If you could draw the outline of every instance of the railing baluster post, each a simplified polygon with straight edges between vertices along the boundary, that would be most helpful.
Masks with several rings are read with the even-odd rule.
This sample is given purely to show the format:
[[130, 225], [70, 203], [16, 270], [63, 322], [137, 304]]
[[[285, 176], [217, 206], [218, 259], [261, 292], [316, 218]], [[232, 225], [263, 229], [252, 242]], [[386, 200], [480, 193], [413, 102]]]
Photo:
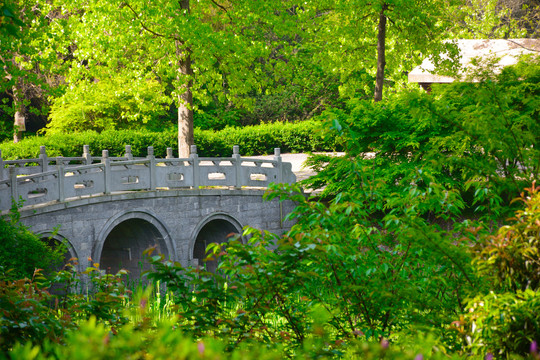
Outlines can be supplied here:
[[133, 158], [132, 152], [131, 145], [125, 145], [125, 156], [127, 160], [132, 160]]
[[275, 148], [274, 151], [274, 159], [277, 163], [277, 183], [282, 183], [283, 181], [283, 172], [282, 159], [280, 153], [280, 148]]
[[2, 156], [1, 149], [0, 151], [0, 180], [4, 180], [5, 178], [5, 173], [4, 162]]
[[65, 200], [64, 176], [64, 167], [63, 156], [58, 156], [57, 159], [58, 183], [58, 187], [59, 201], [62, 202]]
[[235, 184], [235, 189], [241, 189], [241, 188], [243, 184], [242, 173], [241, 162], [242, 162], [239, 150], [239, 145], [234, 145], [233, 148], [233, 155], [232, 155], [235, 168], [235, 175], [236, 179]]
[[110, 160], [108, 150], [102, 150], [102, 156], [101, 163], [105, 165], [103, 169], [104, 173], [104, 194], [110, 194], [111, 190], [111, 174], [112, 176], [110, 169]]
[[86, 165], [91, 165], [92, 163], [92, 158], [90, 152], [89, 145], [83, 145], [83, 157]]
[[147, 150], [147, 158], [149, 161], [149, 166], [148, 164], [149, 170], [149, 174], [150, 190], [155, 190], [156, 188], [156, 180], [155, 176], [156, 170], [156, 163], [154, 153], [154, 148], [150, 145]]
[[173, 157], [173, 149], [169, 147], [166, 150], [167, 153], [166, 158], [167, 159], [172, 159]]
[[10, 167], [9, 169], [10, 183], [11, 191], [11, 195], [14, 201], [18, 203], [19, 198], [18, 193], [17, 172], [17, 168], [15, 167]]
[[197, 148], [196, 145], [191, 145], [190, 150], [190, 157], [192, 161], [193, 175], [193, 188], [198, 188], [200, 183], [200, 182], [199, 161], [197, 152]]
[[44, 146], [40, 146], [40, 153], [39, 158], [41, 163], [42, 171], [43, 172], [47, 172], [48, 170], [48, 163], [49, 163], [46, 151], [46, 147]]

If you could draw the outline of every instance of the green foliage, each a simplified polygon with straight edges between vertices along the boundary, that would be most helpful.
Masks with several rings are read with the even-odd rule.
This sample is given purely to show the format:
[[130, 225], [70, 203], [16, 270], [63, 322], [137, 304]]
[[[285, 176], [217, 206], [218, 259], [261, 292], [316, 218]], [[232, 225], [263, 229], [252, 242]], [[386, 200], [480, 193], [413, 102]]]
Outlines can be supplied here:
[[[461, 207], [458, 193], [437, 185], [426, 173], [418, 173], [416, 180], [402, 185], [402, 193], [384, 194], [378, 181], [364, 177], [362, 188], [340, 193], [327, 204], [307, 200], [296, 185], [277, 187], [266, 196], [296, 201], [299, 207], [289, 216], [298, 220], [291, 231], [282, 236], [245, 228], [246, 243], [237, 238], [223, 244], [210, 244], [207, 260], [219, 260], [216, 273], [207, 272], [203, 267], [185, 267], [147, 251], [154, 269], [147, 273], [148, 279], [165, 284], [176, 306], [168, 308], [176, 314], [165, 321], [152, 320], [156, 313], [148, 303], [153, 300], [149, 291], [130, 293], [121, 282], [123, 271], [115, 275], [103, 274], [96, 263], [84, 272], [91, 284], [85, 296], [73, 292], [83, 278], [71, 265], [51, 280], [65, 284], [66, 292], [55, 301], [60, 311], [34, 307], [29, 311], [13, 307], [25, 292], [8, 295], [11, 301], [2, 305], [3, 317], [19, 320], [10, 323], [20, 325], [19, 309], [34, 320], [31, 327], [16, 335], [3, 344], [8, 356], [19, 359], [46, 358], [53, 355], [55, 359], [124, 357], [159, 358], [281, 358], [285, 355], [309, 359], [334, 358], [443, 359], [492, 354], [528, 355], [539, 328], [537, 288], [533, 288], [537, 256], [539, 192], [533, 187], [530, 197], [524, 198], [526, 208], [516, 214], [515, 224], [500, 229], [498, 235], [485, 237], [483, 228], [466, 229], [471, 223], [457, 221], [455, 213]], [[476, 277], [473, 265], [477, 265], [481, 276], [492, 278], [494, 291], [482, 296], [485, 279]], [[4, 283], [6, 289], [20, 289], [31, 281]], [[53, 332], [58, 321], [65, 321], [66, 334]], [[524, 291], [503, 292], [518, 283], [527, 285]], [[32, 292], [32, 297], [44, 302], [46, 293]], [[478, 258], [471, 262], [471, 241]], [[32, 335], [33, 342], [14, 344]], [[476, 296], [467, 302], [463, 299], [468, 293]], [[450, 320], [466, 314], [450, 326]], [[459, 336], [469, 340], [460, 345]]]
[[[474, 0], [467, 1], [462, 10], [456, 14], [456, 22], [460, 22], [461, 26], [454, 28], [456, 38], [467, 39], [482, 39], [486, 38], [495, 39], [534, 38], [535, 28], [532, 24], [536, 23], [535, 14], [537, 14], [538, 6], [531, 2], [522, 1], [518, 2], [491, 0]], [[527, 28], [529, 28], [530, 33], [528, 34]]]
[[114, 333], [115, 328], [127, 322], [124, 312], [124, 308], [127, 301], [129, 291], [123, 281], [122, 276], [127, 274], [127, 270], [121, 270], [116, 274], [107, 274], [99, 270], [99, 264], [96, 263], [81, 274], [89, 276], [91, 285], [90, 287], [91, 291], [88, 296], [80, 295], [72, 297], [71, 300], [80, 312], [87, 318], [93, 316], [110, 326]]
[[480, 273], [490, 280], [491, 290], [488, 294], [478, 294], [469, 300], [466, 314], [458, 324], [458, 329], [465, 338], [471, 350], [477, 354], [493, 353], [497, 356], [510, 356], [514, 354], [527, 355], [530, 351], [532, 341], [538, 342], [540, 333], [540, 284], [539, 280], [540, 224], [540, 190], [534, 185], [523, 194], [521, 199], [524, 203], [524, 209], [517, 211], [515, 218], [510, 219], [510, 224], [500, 227], [496, 234], [479, 236], [480, 240], [475, 248], [476, 256], [474, 260], [475, 266]]
[[[333, 137], [320, 130], [320, 121], [311, 120], [299, 123], [276, 123], [240, 128], [229, 127], [219, 131], [195, 129], [195, 138], [199, 156], [231, 156], [233, 145], [240, 145], [241, 155], [256, 155], [273, 153], [274, 148], [280, 147], [283, 153], [290, 152], [328, 151], [340, 149]], [[45, 145], [49, 156], [63, 156], [67, 157], [82, 156], [82, 145], [89, 145], [94, 156], [100, 156], [102, 149], [108, 149], [111, 156], [122, 156], [125, 150], [125, 145], [131, 145], [133, 156], [147, 156], [147, 146], [154, 146], [155, 157], [166, 157], [166, 147], [175, 147], [177, 134], [173, 131], [161, 132], [126, 130], [118, 131], [104, 131], [100, 133], [90, 131], [74, 134], [57, 134], [27, 138], [17, 144], [5, 143], [0, 145], [3, 159], [15, 159], [34, 158], [38, 157], [40, 146]]]
[[2, 35], [7, 35], [16, 36], [18, 31], [17, 26], [22, 26], [23, 24], [22, 22], [16, 14], [14, 8], [12, 4], [6, 0], [3, 0], [1, 4], [0, 11], [0, 30]]
[[73, 133], [91, 130], [100, 132], [105, 130], [138, 129], [142, 126], [155, 127], [166, 114], [168, 101], [164, 95], [162, 87], [155, 79], [144, 79], [128, 80], [117, 77], [95, 81], [86, 81], [73, 88], [68, 88], [64, 95], [55, 99], [49, 114], [49, 122], [46, 130], [47, 134], [62, 133]]
[[[339, 91], [344, 98], [371, 98], [373, 94], [375, 76], [380, 65], [384, 70], [385, 88], [398, 88], [406, 79], [406, 73], [421, 62], [421, 57], [432, 57], [438, 64], [442, 60], [440, 54], [446, 54], [455, 59], [458, 49], [450, 42], [441, 41], [451, 37], [451, 29], [455, 26], [453, 15], [460, 12], [464, 2], [451, 0], [443, 1], [425, 1], [419, 2], [408, 0], [376, 1], [356, 0], [352, 1], [309, 0], [299, 4], [298, 16], [300, 23], [305, 29], [303, 35], [305, 40], [298, 47], [313, 56], [310, 63], [318, 64], [326, 74], [339, 75]], [[379, 31], [381, 15], [388, 19], [385, 33], [383, 50], [386, 55], [385, 61], [377, 57], [377, 45], [380, 44]]]
[[[1, 119], [13, 123], [15, 111], [22, 111], [27, 118], [29, 114], [40, 114], [47, 111], [47, 97], [56, 95], [55, 87], [58, 82], [54, 75], [63, 69], [61, 53], [65, 50], [62, 39], [62, 32], [58, 29], [56, 21], [50, 20], [55, 15], [50, 3], [40, 2], [32, 2], [25, 0], [3, 0], [0, 5], [0, 64], [4, 72], [3, 80], [0, 84], [0, 90], [4, 95], [0, 104], [0, 113], [6, 114]], [[12, 125], [2, 125], [2, 132], [12, 130]], [[13, 138], [13, 132], [6, 137]]]
[[16, 207], [12, 211], [11, 218], [0, 217], [0, 267], [9, 272], [11, 277], [15, 279], [24, 278], [32, 278], [36, 269], [40, 269], [46, 271], [50, 271], [60, 264], [62, 260], [64, 247], [60, 246], [54, 249], [48, 246], [47, 242], [30, 231], [22, 224], [18, 220], [18, 213]]
[[[458, 223], [448, 232], [436, 224], [425, 220], [422, 215], [429, 210], [437, 218], [453, 217], [450, 204], [456, 204], [456, 195], [432, 183], [425, 193], [412, 185], [404, 198], [397, 194], [389, 199], [378, 194], [373, 183], [373, 187], [364, 191], [343, 192], [328, 205], [307, 200], [297, 187], [277, 189], [269, 198], [280, 196], [298, 202], [298, 207], [290, 216], [298, 221], [291, 231], [282, 237], [248, 228], [244, 233], [249, 242], [230, 241], [226, 244], [208, 246], [209, 259], [219, 259], [220, 264], [215, 275], [198, 268], [186, 268], [156, 256], [152, 259], [155, 269], [150, 278], [159, 280], [173, 290], [185, 331], [196, 337], [212, 334], [228, 342], [228, 348], [255, 341], [282, 345], [296, 350], [308, 343], [319, 326], [327, 331], [323, 354], [340, 353], [344, 350], [340, 345], [358, 340], [379, 342], [384, 338], [398, 342], [417, 328], [429, 329], [437, 334], [448, 347], [455, 346], [455, 339], [445, 331], [446, 326], [462, 309], [462, 301], [469, 290], [477, 286], [470, 262], [467, 244], [454, 242], [461, 229]], [[381, 209], [388, 211], [382, 216]]]
[[[90, 319], [99, 319], [101, 327], [105, 327], [114, 334], [119, 327], [128, 322], [126, 307], [129, 293], [121, 278], [127, 273], [123, 269], [117, 274], [103, 274], [95, 263], [82, 274], [76, 270], [77, 262], [70, 262], [61, 270], [44, 277], [40, 269], [36, 270], [31, 278], [17, 279], [17, 273], [11, 270], [0, 272], [0, 349], [4, 352], [11, 350], [16, 343], [23, 343], [27, 341], [31, 344], [36, 345], [53, 346], [48, 342], [59, 343], [64, 343], [66, 331], [78, 328], [78, 322]], [[82, 282], [88, 282], [86, 291], [82, 292]]]
[[[497, 75], [492, 62], [480, 63], [469, 75], [469, 80], [476, 79], [478, 83], [457, 83], [452, 86], [440, 88], [433, 92], [437, 100], [425, 105], [440, 122], [446, 122], [450, 127], [449, 131], [435, 140], [443, 144], [432, 150], [440, 152], [450, 148], [444, 159], [450, 169], [454, 168], [460, 172], [462, 180], [477, 191], [488, 189], [506, 205], [512, 200], [540, 174], [540, 95], [540, 57], [529, 57], [521, 60], [517, 65], [505, 68]], [[489, 204], [495, 209], [497, 204]]]
[[[177, 321], [164, 321], [151, 331], [147, 328], [138, 328], [128, 324], [120, 329], [116, 334], [112, 335], [107, 328], [93, 318], [89, 320], [83, 322], [77, 330], [70, 331], [65, 338], [66, 344], [62, 345], [47, 343], [42, 346], [34, 346], [30, 343], [17, 345], [9, 354], [10, 359], [28, 360], [53, 358], [59, 360], [77, 359], [84, 360], [96, 360], [116, 358], [128, 358], [165, 360], [204, 359], [249, 359], [278, 360], [287, 356], [283, 349], [278, 347], [271, 347], [261, 344], [252, 344], [248, 346], [241, 346], [230, 352], [225, 351], [224, 341], [211, 337], [194, 339], [176, 329]], [[314, 351], [313, 347], [307, 346], [296, 351], [291, 357], [306, 359], [332, 359], [336, 358], [373, 360], [377, 359], [416, 360], [425, 358], [434, 359], [456, 359], [460, 357], [447, 355], [439, 351], [425, 351], [437, 341], [430, 337], [419, 336], [415, 345], [407, 349], [402, 349], [386, 342], [372, 344], [355, 342], [342, 349], [342, 353], [325, 353]], [[322, 341], [312, 340], [309, 345], [320, 345]]]
[[500, 75], [495, 75], [493, 66], [480, 67], [475, 70], [474, 77], [482, 81], [475, 83], [454, 83], [438, 87], [430, 94], [415, 92], [406, 92], [380, 103], [374, 103], [362, 100], [351, 101], [347, 110], [334, 110], [326, 113], [332, 128], [341, 135], [348, 153], [346, 158], [339, 159], [315, 158], [314, 164], [330, 161], [330, 165], [307, 182], [311, 187], [318, 188], [327, 185], [326, 194], [335, 194], [352, 186], [361, 187], [354, 174], [358, 171], [370, 171], [371, 176], [384, 182], [388, 192], [398, 191], [402, 183], [412, 182], [418, 171], [428, 172], [436, 182], [459, 191], [469, 206], [489, 216], [500, 216], [503, 209], [531, 181], [539, 176], [540, 164], [539, 139], [537, 135], [540, 131], [539, 110], [539, 93], [540, 59], [527, 59], [515, 66], [505, 68]]
[[166, 148], [174, 143], [174, 133], [161, 133], [145, 131], [124, 130], [120, 131], [105, 131], [101, 133], [90, 131], [74, 134], [63, 134], [61, 133], [48, 136], [38, 136], [25, 139], [17, 144], [5, 143], [1, 145], [2, 151], [2, 155], [4, 159], [13, 159], [36, 158], [39, 153], [40, 146], [46, 145], [48, 156], [61, 156], [70, 157], [82, 155], [82, 149], [83, 145], [90, 145], [90, 149], [94, 156], [101, 156], [101, 150], [106, 149], [110, 151], [111, 156], [121, 156], [125, 151], [125, 145], [131, 145], [134, 156], [146, 156], [148, 146], [154, 146], [157, 154], [166, 154]]
[[237, 128], [226, 128], [220, 131], [195, 131], [195, 141], [202, 156], [229, 156], [233, 145], [240, 145], [240, 153], [247, 156], [252, 155], [269, 154], [273, 153], [274, 148], [280, 147], [282, 153], [295, 152], [327, 151], [338, 150], [339, 148], [335, 141], [334, 137], [326, 135], [326, 132], [321, 130], [319, 121], [313, 120], [294, 123], [284, 123], [278, 122], [249, 127]]
[[[332, 312], [334, 319], [330, 322], [337, 332], [348, 337], [363, 336], [367, 339], [392, 338], [415, 327], [427, 327], [435, 331], [442, 330], [449, 316], [461, 307], [461, 302], [468, 290], [477, 286], [477, 279], [473, 276], [466, 244], [454, 242], [455, 234], [460, 232], [461, 224], [457, 222], [445, 231], [439, 223], [451, 219], [456, 222], [453, 206], [459, 206], [457, 195], [432, 182], [425, 189], [415, 184], [404, 186], [402, 193], [388, 196], [380, 190], [380, 183], [365, 178], [364, 187], [352, 191], [339, 193], [327, 206], [321, 203], [307, 201], [298, 195], [293, 198], [300, 204], [292, 214], [298, 221], [291, 231], [287, 251], [298, 252], [295, 267], [299, 273], [305, 272], [301, 282], [305, 284], [308, 298], [315, 299]], [[330, 293], [326, 294], [321, 289], [329, 289]], [[284, 189], [283, 195], [288, 196], [288, 190]]]
[[5, 268], [0, 267], [0, 356], [18, 342], [22, 343], [28, 341], [29, 345], [34, 344], [40, 344], [47, 340], [54, 342], [60, 342], [63, 338], [65, 330], [73, 326], [68, 318], [62, 317], [49, 306], [51, 296], [43, 287], [44, 279], [40, 270], [36, 270], [30, 278], [12, 280], [10, 271], [4, 272]]
[[476, 296], [468, 301], [468, 311], [465, 320], [467, 331], [461, 330], [466, 336], [466, 343], [471, 352], [478, 355], [493, 354], [498, 358], [507, 358], [518, 355], [525, 356], [529, 354], [533, 341], [537, 341], [540, 330], [540, 295], [537, 291], [527, 290], [523, 291], [519, 290], [513, 293], [496, 293], [492, 292], [486, 295]]
[[478, 271], [492, 279], [496, 289], [513, 291], [530, 289], [535, 291], [540, 289], [540, 251], [540, 192], [533, 182], [532, 188], [526, 189], [527, 193], [523, 193], [520, 199], [524, 204], [525, 208], [516, 212], [515, 217], [508, 220], [512, 221], [510, 225], [502, 226], [495, 235], [485, 237], [477, 248], [476, 267]]

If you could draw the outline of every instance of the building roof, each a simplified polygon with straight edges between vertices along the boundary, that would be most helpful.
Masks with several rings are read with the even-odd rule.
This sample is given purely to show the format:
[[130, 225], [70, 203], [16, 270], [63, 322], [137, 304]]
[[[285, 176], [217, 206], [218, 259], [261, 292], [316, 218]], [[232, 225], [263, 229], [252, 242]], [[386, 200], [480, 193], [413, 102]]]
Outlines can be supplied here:
[[[457, 40], [457, 44], [460, 50], [461, 57], [459, 62], [464, 68], [470, 63], [473, 58], [495, 56], [500, 57], [498, 64], [501, 68], [510, 65], [517, 63], [519, 55], [534, 53], [540, 55], [540, 39], [497, 39], [493, 40], [483, 39], [481, 40]], [[413, 82], [426, 84], [433, 83], [449, 83], [454, 81], [453, 77], [438, 75], [434, 74], [435, 66], [429, 59], [425, 59], [420, 66], [413, 69], [408, 75], [408, 81]]]

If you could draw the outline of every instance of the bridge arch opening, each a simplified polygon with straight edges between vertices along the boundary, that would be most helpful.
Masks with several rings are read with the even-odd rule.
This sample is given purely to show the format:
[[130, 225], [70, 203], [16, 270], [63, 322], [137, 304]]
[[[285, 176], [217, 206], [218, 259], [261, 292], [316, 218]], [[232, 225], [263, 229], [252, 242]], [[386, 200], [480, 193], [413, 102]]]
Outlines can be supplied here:
[[[37, 234], [41, 240], [54, 250], [59, 252], [62, 257], [60, 262], [52, 265], [49, 269], [44, 269], [44, 274], [48, 277], [55, 272], [67, 269], [66, 266], [69, 262], [78, 271], [78, 256], [72, 244], [63, 236], [55, 232], [45, 232]], [[61, 282], [53, 282], [48, 291], [52, 294], [58, 296], [65, 296], [69, 292], [75, 290], [75, 288], [67, 288], [68, 284]]]
[[[72, 259], [78, 260], [77, 254], [73, 246], [66, 238], [59, 234], [55, 232], [42, 232], [44, 233], [37, 233], [41, 240], [54, 250], [62, 252], [62, 261], [52, 268], [45, 270], [49, 272], [52, 271], [57, 271], [62, 270], [67, 263]], [[78, 261], [74, 261], [74, 263], [78, 263]]]
[[111, 274], [116, 274], [119, 270], [124, 269], [128, 271], [128, 280], [136, 282], [140, 281], [142, 272], [152, 269], [150, 265], [143, 254], [146, 249], [155, 246], [157, 250], [154, 252], [164, 254], [166, 258], [169, 258], [168, 250], [163, 237], [157, 227], [147, 220], [138, 218], [130, 218], [119, 223], [110, 231], [104, 241], [100, 256], [100, 268]]
[[228, 241], [233, 236], [237, 234], [241, 234], [241, 227], [235, 219], [230, 219], [224, 216], [216, 216], [216, 217], [208, 219], [200, 228], [197, 233], [193, 249], [193, 259], [196, 260], [198, 265], [206, 268], [207, 271], [212, 272], [216, 271], [218, 264], [218, 260], [211, 260], [205, 261], [206, 257], [206, 249], [209, 244], [214, 243], [221, 244]]

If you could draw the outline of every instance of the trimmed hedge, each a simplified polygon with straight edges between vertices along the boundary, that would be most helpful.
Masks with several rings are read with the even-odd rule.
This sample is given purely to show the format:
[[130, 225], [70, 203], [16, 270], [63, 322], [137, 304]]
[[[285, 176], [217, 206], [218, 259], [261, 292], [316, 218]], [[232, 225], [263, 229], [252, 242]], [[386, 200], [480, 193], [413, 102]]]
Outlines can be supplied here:
[[[282, 153], [294, 152], [335, 151], [341, 150], [336, 138], [324, 129], [322, 122], [314, 120], [295, 123], [275, 123], [239, 128], [229, 127], [219, 131], [195, 129], [195, 143], [197, 144], [199, 156], [209, 157], [220, 156], [231, 156], [233, 145], [239, 145], [241, 154], [245, 156], [271, 154], [277, 146], [281, 149]], [[104, 148], [108, 150], [111, 157], [124, 155], [125, 145], [131, 145], [133, 155], [137, 157], [147, 156], [147, 146], [153, 146], [155, 157], [166, 157], [166, 147], [172, 147], [176, 154], [177, 144], [177, 135], [175, 131], [158, 132], [125, 130], [98, 132], [93, 131], [71, 134], [58, 134], [46, 136], [39, 136], [28, 138], [16, 144], [7, 142], [0, 144], [3, 159], [7, 160], [39, 157], [39, 146], [46, 145], [48, 157], [62, 156], [67, 157], [82, 156], [82, 145], [89, 145], [91, 153], [95, 156], [99, 156]]]

